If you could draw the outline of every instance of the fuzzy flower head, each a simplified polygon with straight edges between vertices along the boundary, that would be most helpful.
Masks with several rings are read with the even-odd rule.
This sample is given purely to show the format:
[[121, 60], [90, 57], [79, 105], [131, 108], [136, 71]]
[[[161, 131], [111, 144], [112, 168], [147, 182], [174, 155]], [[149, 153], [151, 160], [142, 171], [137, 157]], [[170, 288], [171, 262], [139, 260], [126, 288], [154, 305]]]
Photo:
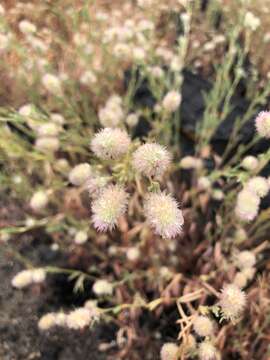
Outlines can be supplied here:
[[69, 182], [76, 186], [80, 186], [83, 185], [90, 176], [92, 171], [91, 170], [91, 166], [87, 163], [82, 163], [77, 165], [70, 171], [69, 176]]
[[177, 345], [173, 343], [165, 343], [162, 347], [160, 353], [160, 359], [163, 360], [176, 360], [177, 358], [178, 349], [179, 349]]
[[73, 311], [72, 311], [67, 315], [66, 322], [68, 328], [77, 330], [85, 328], [85, 327], [90, 325], [91, 319], [91, 313], [87, 308], [81, 307], [82, 308], [78, 308]]
[[241, 290], [240, 291], [239, 287], [234, 284], [229, 284], [224, 286], [221, 293], [219, 304], [220, 305], [223, 318], [234, 321], [235, 320], [240, 316], [244, 309], [246, 305], [246, 297], [245, 293]]
[[257, 176], [252, 178], [247, 182], [246, 187], [249, 191], [254, 193], [256, 195], [261, 198], [267, 195], [267, 194], [269, 190], [269, 185], [267, 179], [261, 176]]
[[178, 204], [174, 198], [170, 195], [163, 193], [150, 193], [147, 198], [144, 205], [144, 211], [146, 218], [148, 222], [155, 232], [157, 234], [164, 238], [173, 238], [182, 232], [182, 225], [184, 224], [184, 220], [182, 212], [179, 208]]
[[203, 341], [205, 342], [200, 343], [198, 351], [198, 355], [200, 360], [216, 360], [217, 358], [217, 351], [215, 347], [212, 343], [208, 341]]
[[193, 324], [194, 330], [198, 335], [203, 337], [210, 336], [214, 333], [214, 325], [212, 321], [206, 316], [197, 316], [195, 319]]
[[102, 189], [107, 185], [109, 181], [109, 177], [108, 176], [104, 176], [96, 172], [95, 172], [87, 179], [86, 186], [89, 193], [90, 197], [97, 197]]
[[91, 150], [95, 153], [97, 157], [103, 160], [117, 159], [124, 155], [127, 151], [131, 142], [130, 138], [126, 132], [120, 129], [105, 128], [96, 134], [95, 135], [91, 143]]
[[259, 209], [260, 202], [260, 198], [252, 192], [245, 189], [238, 194], [236, 207], [235, 210], [236, 214], [239, 218], [240, 219], [244, 221], [251, 221], [257, 216]]
[[235, 262], [238, 268], [242, 270], [243, 269], [248, 268], [252, 268], [256, 263], [256, 259], [255, 254], [250, 251], [247, 250], [239, 252], [239, 254], [235, 256]]
[[92, 206], [93, 218], [94, 227], [99, 231], [104, 231], [111, 230], [115, 227], [120, 216], [124, 214], [127, 208], [128, 195], [120, 186], [116, 185], [110, 185], [101, 190], [99, 197], [93, 201]]
[[255, 125], [258, 133], [261, 137], [270, 138], [270, 112], [268, 111], [263, 111], [259, 113], [255, 120]]
[[181, 96], [178, 92], [173, 90], [173, 91], [168, 92], [163, 99], [162, 104], [162, 106], [166, 112], [171, 113], [175, 111], [176, 111], [180, 104], [181, 100]]
[[39, 319], [38, 326], [40, 330], [44, 331], [48, 330], [56, 325], [56, 314], [54, 313], [48, 313], [44, 315]]
[[133, 155], [133, 166], [135, 170], [144, 175], [148, 177], [152, 177], [156, 178], [162, 176], [167, 169], [171, 161], [171, 156], [169, 152], [165, 148], [158, 144], [152, 143], [149, 143], [142, 145], [137, 149]]

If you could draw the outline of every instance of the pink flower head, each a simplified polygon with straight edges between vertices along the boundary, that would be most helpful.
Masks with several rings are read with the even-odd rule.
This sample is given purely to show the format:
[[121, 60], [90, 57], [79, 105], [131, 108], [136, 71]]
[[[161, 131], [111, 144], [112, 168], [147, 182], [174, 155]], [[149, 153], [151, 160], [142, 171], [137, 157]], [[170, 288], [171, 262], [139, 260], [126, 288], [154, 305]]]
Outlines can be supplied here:
[[179, 208], [178, 204], [173, 197], [162, 192], [163, 193], [150, 193], [147, 198], [144, 205], [144, 210], [147, 221], [157, 234], [164, 238], [173, 238], [182, 232], [182, 225], [184, 224], [184, 220], [182, 212]]

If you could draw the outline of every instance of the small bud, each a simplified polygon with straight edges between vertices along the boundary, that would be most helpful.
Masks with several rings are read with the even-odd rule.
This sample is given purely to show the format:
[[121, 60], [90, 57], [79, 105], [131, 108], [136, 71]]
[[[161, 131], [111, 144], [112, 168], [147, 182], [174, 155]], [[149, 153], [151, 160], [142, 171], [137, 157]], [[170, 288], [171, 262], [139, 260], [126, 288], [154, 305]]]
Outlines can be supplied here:
[[204, 337], [213, 335], [214, 331], [214, 325], [212, 321], [206, 316], [197, 316], [194, 321], [193, 324], [194, 330], [199, 336]]
[[55, 313], [49, 313], [44, 315], [39, 319], [38, 326], [40, 330], [44, 331], [48, 330], [54, 326], [56, 325], [56, 318]]
[[160, 353], [160, 359], [163, 360], [175, 360], [177, 359], [178, 349], [179, 349], [177, 345], [173, 343], [165, 343], [162, 347]]
[[15, 275], [15, 276], [12, 280], [12, 285], [17, 288], [20, 289], [25, 287], [33, 283], [40, 283], [44, 281], [46, 277], [46, 273], [44, 269], [40, 268], [41, 269], [34, 269], [24, 270]]
[[252, 171], [256, 170], [259, 164], [259, 162], [257, 158], [253, 156], [247, 156], [242, 160], [241, 165], [245, 170]]
[[36, 139], [35, 146], [39, 151], [47, 153], [48, 152], [56, 152], [59, 148], [60, 145], [59, 140], [57, 137], [40, 137]]
[[46, 191], [40, 190], [33, 194], [33, 195], [30, 201], [30, 206], [34, 211], [38, 212], [44, 209], [47, 205], [49, 201], [49, 199]]
[[187, 156], [183, 158], [182, 158], [180, 162], [180, 168], [187, 170], [190, 169], [201, 169], [203, 166], [203, 161], [201, 159], [193, 157], [194, 156]]
[[169, 113], [176, 111], [180, 104], [181, 100], [181, 95], [176, 91], [169, 91], [165, 96], [162, 102], [162, 105], [165, 111]]
[[102, 280], [97, 280], [94, 284], [92, 289], [94, 293], [98, 296], [108, 295], [112, 295], [113, 291], [113, 287], [111, 283], [106, 280], [100, 279]]
[[83, 231], [78, 231], [75, 235], [75, 236], [74, 240], [75, 244], [79, 245], [83, 244], [88, 240], [88, 236], [87, 232]]
[[54, 137], [58, 135], [60, 129], [58, 125], [54, 123], [45, 123], [47, 124], [43, 124], [38, 127], [37, 132], [39, 137]]
[[140, 250], [136, 247], [130, 247], [127, 251], [126, 255], [128, 260], [133, 262], [138, 260], [139, 259], [141, 254], [140, 255]]
[[36, 32], [36, 30], [37, 30], [35, 25], [27, 20], [21, 20], [19, 24], [19, 28], [22, 33], [26, 35], [31, 34]]
[[92, 172], [91, 167], [88, 163], [82, 163], [77, 165], [70, 171], [69, 176], [69, 182], [76, 186], [80, 186], [84, 184], [90, 176]]

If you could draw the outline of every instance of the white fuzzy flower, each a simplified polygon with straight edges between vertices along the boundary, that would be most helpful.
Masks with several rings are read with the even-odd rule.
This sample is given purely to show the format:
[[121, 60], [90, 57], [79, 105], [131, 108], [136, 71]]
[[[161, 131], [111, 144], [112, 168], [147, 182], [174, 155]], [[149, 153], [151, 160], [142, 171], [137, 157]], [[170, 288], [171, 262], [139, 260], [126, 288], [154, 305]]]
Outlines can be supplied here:
[[66, 324], [68, 328], [76, 330], [82, 329], [90, 325], [92, 319], [91, 314], [91, 312], [87, 309], [83, 307], [79, 308], [78, 308], [68, 314], [66, 318]]
[[270, 112], [268, 111], [263, 111], [259, 113], [255, 120], [255, 125], [258, 133], [261, 137], [270, 138]]
[[269, 186], [268, 182], [266, 178], [259, 176], [255, 176], [257, 177], [254, 177], [249, 180], [248, 181], [246, 185], [246, 189], [261, 198], [265, 196], [266, 196], [269, 191]]
[[222, 316], [226, 319], [234, 321], [235, 320], [240, 316], [244, 309], [246, 305], [246, 297], [245, 293], [241, 290], [240, 291], [239, 287], [233, 284], [229, 284], [224, 286], [221, 293], [219, 304], [221, 308], [222, 314]]
[[247, 250], [239, 252], [236, 256], [235, 254], [235, 262], [238, 267], [238, 268], [242, 270], [246, 268], [250, 268], [254, 266], [256, 262], [256, 259], [255, 254], [250, 251]]
[[251, 221], [257, 216], [259, 209], [260, 202], [260, 198], [252, 192], [249, 191], [245, 189], [244, 189], [238, 194], [237, 198], [237, 202], [235, 210], [237, 216], [242, 220], [247, 221]]
[[182, 227], [184, 223], [182, 212], [179, 208], [178, 204], [174, 198], [170, 195], [163, 193], [150, 193], [146, 199], [144, 206], [144, 212], [147, 220], [154, 232], [164, 238], [173, 238], [182, 232]]
[[117, 223], [119, 218], [124, 214], [127, 208], [128, 194], [120, 186], [116, 185], [109, 185], [101, 190], [98, 198], [94, 200], [92, 204], [92, 208], [93, 216], [92, 216], [94, 227], [99, 231], [104, 231], [111, 230], [115, 227]]
[[194, 321], [193, 323], [194, 331], [200, 336], [204, 337], [213, 335], [214, 331], [214, 325], [212, 321], [206, 316], [197, 316]]
[[244, 26], [252, 31], [254, 31], [259, 27], [261, 23], [260, 18], [256, 17], [252, 12], [248, 11], [246, 12], [244, 19]]
[[205, 341], [199, 344], [198, 352], [198, 355], [200, 360], [216, 360], [217, 358], [217, 351], [215, 347], [212, 343], [208, 341]]
[[173, 343], [165, 343], [162, 347], [160, 353], [160, 359], [163, 360], [176, 360], [177, 358], [178, 351], [179, 349], [177, 345]]
[[152, 143], [148, 143], [143, 145], [142, 145], [137, 149], [133, 155], [133, 165], [134, 169], [145, 176], [157, 178], [163, 175], [168, 168], [170, 164], [171, 160], [171, 156], [169, 152], [165, 148], [158, 144]]
[[38, 326], [40, 330], [44, 331], [48, 330], [54, 326], [56, 325], [56, 318], [55, 313], [49, 313], [44, 315], [39, 319]]
[[128, 150], [131, 140], [126, 132], [120, 129], [105, 128], [96, 134], [95, 135], [91, 142], [91, 147], [92, 151], [96, 154], [96, 156], [104, 160], [117, 159], [124, 155]]

